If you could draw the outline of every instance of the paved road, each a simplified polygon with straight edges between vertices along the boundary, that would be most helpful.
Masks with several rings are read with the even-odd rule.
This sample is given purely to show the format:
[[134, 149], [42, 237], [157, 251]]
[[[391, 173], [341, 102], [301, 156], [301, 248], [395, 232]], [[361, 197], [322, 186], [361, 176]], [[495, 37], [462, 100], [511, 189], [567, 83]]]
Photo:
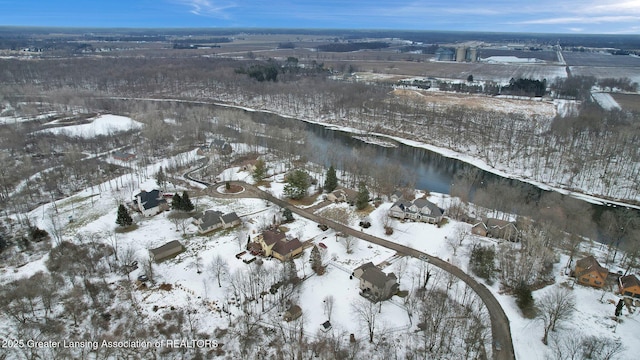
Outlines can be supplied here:
[[403, 245], [399, 244], [365, 233], [328, 219], [316, 215], [306, 209], [299, 208], [260, 189], [247, 183], [234, 181], [233, 183], [244, 187], [246, 191], [236, 194], [221, 194], [214, 190], [212, 195], [217, 196], [236, 198], [244, 198], [248, 197], [261, 198], [269, 201], [282, 208], [289, 208], [293, 213], [318, 223], [323, 223], [335, 230], [387, 248], [403, 254], [417, 258], [426, 258], [432, 264], [456, 276], [474, 290], [483, 301], [489, 312], [490, 316], [493, 342], [499, 341], [503, 349], [499, 351], [493, 350], [493, 359], [500, 360], [511, 360], [515, 358], [508, 318], [497, 300], [489, 290], [483, 285], [457, 267], [441, 259]]

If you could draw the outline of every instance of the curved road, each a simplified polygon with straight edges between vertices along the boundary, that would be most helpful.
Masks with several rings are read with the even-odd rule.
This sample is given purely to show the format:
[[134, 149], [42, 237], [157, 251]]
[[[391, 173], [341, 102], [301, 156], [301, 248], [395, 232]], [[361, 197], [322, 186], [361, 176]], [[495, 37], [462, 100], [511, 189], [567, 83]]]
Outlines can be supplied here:
[[[457, 267], [441, 259], [403, 245], [399, 244], [365, 233], [328, 219], [316, 215], [276, 197], [252, 185], [238, 181], [230, 182], [245, 187], [245, 192], [236, 194], [221, 194], [214, 190], [212, 195], [233, 198], [244, 198], [248, 197], [261, 198], [273, 203], [282, 208], [289, 208], [293, 213], [318, 223], [323, 223], [335, 230], [377, 245], [417, 258], [426, 258], [428, 262], [456, 276], [474, 290], [482, 300], [487, 308], [490, 315], [493, 343], [500, 342], [502, 349], [498, 351], [494, 345], [493, 352], [493, 359], [500, 360], [510, 360], [515, 358], [508, 318], [497, 300], [489, 290], [483, 285]], [[185, 178], [208, 186], [212, 184], [194, 179], [185, 174]]]

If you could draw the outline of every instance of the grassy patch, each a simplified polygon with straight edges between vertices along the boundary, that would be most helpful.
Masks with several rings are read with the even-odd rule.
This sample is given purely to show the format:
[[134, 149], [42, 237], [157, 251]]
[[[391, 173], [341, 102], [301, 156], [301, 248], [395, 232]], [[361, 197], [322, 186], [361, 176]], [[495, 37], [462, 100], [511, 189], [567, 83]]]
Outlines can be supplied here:
[[136, 224], [132, 224], [132, 225], [125, 227], [120, 226], [116, 227], [115, 232], [118, 233], [122, 234], [123, 233], [128, 233], [134, 231], [138, 229], [138, 225]]
[[317, 192], [316, 194], [309, 196], [303, 198], [298, 200], [289, 199], [289, 202], [294, 205], [299, 206], [309, 206], [313, 204], [316, 200], [319, 195]]
[[279, 226], [279, 228], [278, 228], [281, 232], [285, 233], [289, 231], [290, 229], [288, 227], [284, 226]]

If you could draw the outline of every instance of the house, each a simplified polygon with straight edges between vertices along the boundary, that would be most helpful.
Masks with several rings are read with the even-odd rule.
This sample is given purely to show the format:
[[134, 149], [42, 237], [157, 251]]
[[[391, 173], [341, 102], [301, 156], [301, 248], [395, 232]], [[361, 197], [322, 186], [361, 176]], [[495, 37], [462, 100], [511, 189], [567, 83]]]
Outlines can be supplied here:
[[112, 153], [112, 157], [116, 160], [123, 161], [129, 161], [133, 160], [136, 156], [133, 154], [123, 152], [119, 151], [115, 151]]
[[519, 236], [518, 230], [514, 222], [507, 221], [493, 218], [489, 218], [481, 222], [478, 222], [472, 226], [471, 232], [476, 235], [492, 237], [512, 241], [517, 241]]
[[289, 240], [286, 239], [286, 235], [280, 231], [268, 229], [264, 231], [254, 238], [254, 242], [261, 245], [253, 247], [261, 249], [262, 255], [267, 257], [271, 256], [280, 260], [283, 261], [296, 256], [302, 252], [302, 243], [296, 238]]
[[214, 210], [207, 210], [201, 214], [194, 222], [198, 227], [199, 234], [203, 234], [222, 228], [229, 228], [240, 224], [241, 220], [235, 212], [224, 214], [222, 212]]
[[472, 234], [478, 235], [481, 236], [487, 236], [488, 232], [488, 230], [486, 224], [483, 222], [479, 222], [475, 224], [474, 224], [471, 230]]
[[211, 144], [211, 148], [216, 150], [219, 153], [223, 155], [227, 155], [232, 154], [233, 150], [231, 146], [227, 141], [220, 139], [214, 139]]
[[352, 276], [360, 280], [362, 275], [367, 269], [372, 268], [376, 266], [371, 262], [370, 262], [363, 264], [355, 269], [354, 270], [352, 273]]
[[392, 202], [396, 202], [399, 200], [403, 199], [403, 195], [402, 191], [398, 190], [396, 190], [389, 197]]
[[165, 210], [169, 210], [169, 206], [166, 200], [163, 195], [162, 191], [156, 189], [148, 192], [144, 190], [134, 196], [133, 205], [134, 210], [141, 212], [145, 216], [153, 216]]
[[442, 220], [443, 214], [443, 210], [441, 209], [435, 204], [423, 198], [419, 198], [412, 201], [409, 201], [402, 199], [397, 200], [391, 207], [389, 211], [389, 215], [400, 219], [409, 219], [415, 221], [426, 222], [434, 224], [438, 223]]
[[326, 200], [336, 203], [342, 202], [346, 202], [347, 200], [347, 196], [343, 189], [336, 189], [326, 195]]
[[601, 288], [605, 285], [608, 274], [608, 269], [602, 267], [594, 257], [591, 255], [577, 261], [575, 266], [574, 275], [577, 282], [583, 285], [591, 286]]
[[390, 298], [397, 293], [399, 286], [397, 282], [397, 277], [392, 273], [386, 274], [376, 266], [371, 263], [367, 263], [355, 269], [353, 275], [361, 281], [359, 286], [361, 290], [360, 295], [374, 302], [386, 300]]
[[626, 275], [628, 276], [623, 276], [619, 278], [619, 291], [621, 295], [635, 298], [640, 299], [640, 280], [634, 275]]
[[292, 321], [299, 318], [302, 314], [302, 309], [297, 305], [293, 305], [284, 313], [283, 318], [286, 322]]
[[172, 241], [155, 249], [150, 249], [149, 251], [151, 259], [157, 263], [167, 259], [175, 256], [181, 253], [185, 250], [184, 246], [177, 240]]
[[505, 221], [493, 218], [490, 218], [485, 221], [485, 223], [487, 230], [487, 236], [511, 241], [517, 241], [519, 235], [518, 230], [514, 222]]

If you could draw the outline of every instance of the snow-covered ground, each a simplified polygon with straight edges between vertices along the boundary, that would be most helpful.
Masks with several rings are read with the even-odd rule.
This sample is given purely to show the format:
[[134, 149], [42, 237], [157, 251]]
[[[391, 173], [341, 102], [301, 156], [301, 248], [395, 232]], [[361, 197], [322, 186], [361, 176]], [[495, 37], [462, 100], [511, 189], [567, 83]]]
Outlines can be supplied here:
[[[148, 258], [148, 250], [172, 240], [180, 240], [187, 250], [173, 259], [153, 266], [157, 283], [172, 284], [172, 291], [155, 289], [134, 291], [145, 317], [160, 321], [169, 307], [195, 309], [200, 330], [210, 333], [228, 326], [228, 316], [220, 309], [228, 309], [233, 316], [241, 314], [241, 306], [228, 292], [228, 282], [219, 287], [208, 266], [217, 254], [227, 260], [229, 274], [252, 266], [233, 256], [244, 248], [246, 235], [255, 234], [258, 227], [271, 221], [279, 209], [261, 199], [218, 199], [207, 196], [191, 196], [199, 210], [214, 209], [224, 212], [236, 211], [243, 219], [243, 227], [202, 236], [197, 234], [195, 225], [190, 224], [183, 230], [170, 220], [166, 212], [150, 218], [134, 217], [138, 227], [135, 231], [116, 234], [119, 248], [131, 247], [140, 259]], [[398, 271], [399, 260], [393, 251], [362, 241], [356, 242], [352, 253], [348, 254], [343, 243], [332, 230], [322, 231], [312, 222], [296, 216], [296, 221], [287, 225], [289, 234], [317, 244], [321, 242], [328, 247], [324, 254], [328, 271], [322, 276], [313, 275], [301, 283], [298, 301], [303, 309], [305, 335], [313, 337], [327, 317], [323, 309], [323, 301], [329, 294], [336, 299], [331, 319], [335, 333], [355, 333], [358, 338], [366, 338], [366, 333], [354, 315], [350, 304], [359, 298], [357, 280], [348, 277], [355, 267], [369, 261], [377, 264], [388, 263], [383, 271]], [[64, 226], [64, 238], [73, 242], [78, 234], [97, 234], [99, 239], [109, 244], [115, 225], [117, 202], [129, 199], [139, 189], [149, 190], [155, 188], [155, 179], [142, 179], [135, 190], [128, 186], [100, 186], [101, 192], [90, 189], [56, 202], [57, 214], [52, 204], [46, 204], [30, 213], [30, 218], [42, 228], [51, 230], [50, 215], [54, 213]], [[602, 291], [575, 285], [571, 291], [575, 294], [577, 311], [571, 320], [550, 335], [551, 341], [576, 334], [595, 335], [621, 340], [627, 349], [620, 358], [629, 360], [640, 351], [640, 343], [634, 340], [640, 329], [638, 311], [632, 314], [624, 310], [621, 323], [616, 327], [611, 317], [615, 306], [605, 301], [618, 299], [614, 293], [605, 293], [604, 303], [600, 302]], [[387, 202], [382, 204], [368, 215], [372, 226], [364, 232], [421, 250], [447, 260], [466, 271], [472, 243], [495, 244], [495, 240], [469, 235], [455, 253], [447, 240], [455, 237], [460, 227], [469, 229], [470, 225], [451, 220], [442, 227], [421, 223], [393, 221], [394, 234], [386, 236], [380, 220], [392, 204]], [[522, 317], [513, 297], [502, 294], [498, 283], [487, 286], [500, 302], [510, 320], [516, 358], [525, 360], [544, 359], [551, 355], [549, 348], [541, 344], [542, 324]], [[398, 340], [412, 328], [400, 298], [395, 297], [381, 306], [379, 329]], [[18, 268], [2, 270], [1, 283], [32, 275], [37, 271], [45, 271], [46, 256]], [[569, 281], [560, 265], [556, 265], [556, 284], [534, 292], [535, 299]], [[410, 285], [409, 275], [419, 267], [420, 259], [408, 259], [406, 274], [400, 279], [401, 290], [407, 290]], [[296, 260], [298, 276], [311, 276], [308, 248], [305, 255]], [[276, 197], [282, 196], [282, 175], [275, 175], [268, 190]], [[281, 313], [270, 309], [263, 318], [265, 324], [281, 323]], [[234, 168], [225, 171], [227, 179], [249, 179], [249, 174]], [[263, 267], [269, 271], [282, 271], [282, 264], [276, 260], [265, 260]], [[449, 199], [446, 195], [432, 194], [429, 199], [441, 207], [446, 207]], [[349, 225], [358, 230], [358, 216], [352, 216]], [[115, 184], [131, 181], [128, 174], [121, 179], [115, 179]], [[140, 268], [131, 274], [132, 279], [143, 273]], [[344, 204], [328, 205], [354, 211]], [[73, 215], [74, 223], [67, 223], [69, 215]], [[565, 264], [567, 259], [563, 256], [558, 264]]]
[[620, 106], [612, 96], [608, 93], [599, 92], [595, 92], [591, 94], [593, 98], [603, 109], [608, 110], [616, 109], [620, 110], [621, 108]]
[[[92, 138], [101, 135], [111, 135], [118, 132], [139, 129], [144, 125], [128, 117], [108, 114], [109, 115], [102, 115], [95, 118], [87, 124], [53, 127], [39, 131], [48, 132], [55, 134], [62, 134], [74, 137]], [[58, 121], [52, 121], [46, 125], [57, 125]]]

